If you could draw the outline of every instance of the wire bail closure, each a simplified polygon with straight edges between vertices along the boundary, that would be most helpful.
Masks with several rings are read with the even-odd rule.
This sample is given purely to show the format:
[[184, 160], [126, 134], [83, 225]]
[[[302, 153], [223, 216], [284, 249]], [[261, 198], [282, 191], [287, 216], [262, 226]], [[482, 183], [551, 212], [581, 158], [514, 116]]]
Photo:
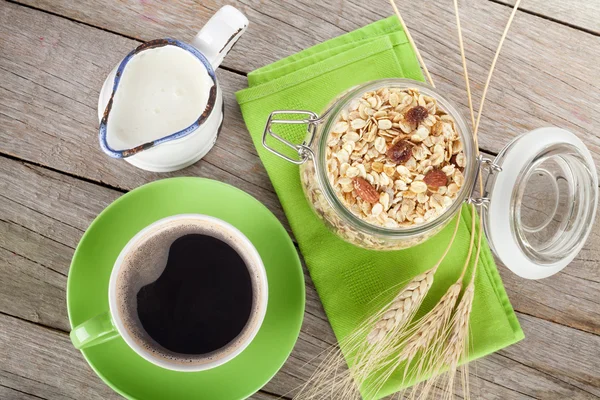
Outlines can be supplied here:
[[488, 171], [489, 174], [493, 174], [498, 173], [502, 171], [502, 167], [494, 163], [494, 161], [479, 154], [476, 159], [478, 163], [478, 167], [476, 170], [476, 174], [472, 189], [471, 190], [471, 195], [467, 201], [468, 204], [472, 204], [476, 206], [481, 206], [485, 207], [489, 204], [490, 200], [486, 193], [481, 194], [481, 197], [474, 197], [473, 195], [479, 176], [484, 168]]
[[[313, 141], [316, 129], [321, 120], [317, 114], [311, 111], [303, 110], [276, 110], [270, 114], [263, 132], [262, 141], [262, 146], [272, 153], [288, 161], [297, 165], [302, 164], [312, 157], [313, 153], [310, 147]], [[291, 125], [302, 124], [307, 124], [307, 135], [302, 144], [295, 144], [280, 136], [272, 130], [272, 126], [277, 124]], [[268, 145], [266, 141], [268, 136], [272, 137], [298, 153], [299, 159], [294, 159]], [[297, 120], [293, 119], [276, 118], [277, 115], [305, 115], [307, 118]]]

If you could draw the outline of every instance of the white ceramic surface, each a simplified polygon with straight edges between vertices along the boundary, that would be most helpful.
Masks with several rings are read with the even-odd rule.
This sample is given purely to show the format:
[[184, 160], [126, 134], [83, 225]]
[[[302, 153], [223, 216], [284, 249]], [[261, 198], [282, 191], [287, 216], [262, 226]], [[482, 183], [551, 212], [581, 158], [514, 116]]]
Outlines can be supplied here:
[[[141, 169], [156, 172], [169, 172], [184, 168], [200, 160], [213, 147], [223, 120], [223, 99], [221, 90], [217, 83], [217, 94], [213, 110], [201, 126], [187, 136], [157, 145], [125, 158], [126, 161]], [[214, 69], [218, 67], [227, 53], [247, 28], [248, 20], [241, 12], [231, 6], [224, 6], [213, 16], [190, 43], [204, 55]], [[101, 121], [111, 95], [118, 64], [105, 80], [99, 96], [98, 109], [98, 116]]]

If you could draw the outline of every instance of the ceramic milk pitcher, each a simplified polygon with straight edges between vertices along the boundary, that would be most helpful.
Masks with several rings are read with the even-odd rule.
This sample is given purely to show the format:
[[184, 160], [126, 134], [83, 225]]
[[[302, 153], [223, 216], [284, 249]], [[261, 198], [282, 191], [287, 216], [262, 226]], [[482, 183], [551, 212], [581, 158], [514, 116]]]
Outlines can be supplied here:
[[174, 171], [189, 166], [203, 157], [214, 145], [223, 120], [223, 99], [215, 71], [231, 48], [247, 28], [248, 20], [241, 12], [231, 6], [224, 6], [208, 22], [189, 44], [172, 39], [159, 39], [146, 42], [128, 54], [110, 74], [102, 87], [99, 99], [98, 112], [100, 122], [99, 139], [102, 150], [112, 158], [122, 158], [140, 169], [158, 172]]

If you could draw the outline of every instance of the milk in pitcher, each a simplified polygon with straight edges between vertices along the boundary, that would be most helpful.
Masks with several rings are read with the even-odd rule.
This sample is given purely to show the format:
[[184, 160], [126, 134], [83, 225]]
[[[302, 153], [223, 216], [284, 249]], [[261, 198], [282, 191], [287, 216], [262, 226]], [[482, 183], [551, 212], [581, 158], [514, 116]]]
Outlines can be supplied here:
[[210, 89], [214, 84], [205, 67], [199, 59], [186, 50], [175, 46], [168, 45], [144, 51], [134, 55], [125, 68], [113, 100], [112, 110], [107, 128], [107, 137], [109, 146], [115, 149], [128, 149], [158, 139], [187, 128], [195, 122], [206, 108], [209, 97]]

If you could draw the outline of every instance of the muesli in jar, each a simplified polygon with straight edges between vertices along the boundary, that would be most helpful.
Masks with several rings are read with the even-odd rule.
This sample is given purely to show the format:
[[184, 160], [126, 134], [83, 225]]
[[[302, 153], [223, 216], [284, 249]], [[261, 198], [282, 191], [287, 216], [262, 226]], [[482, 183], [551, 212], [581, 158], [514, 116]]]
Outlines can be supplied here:
[[465, 181], [463, 172], [466, 162], [463, 146], [453, 118], [439, 106], [434, 98], [422, 94], [416, 89], [407, 89], [382, 87], [375, 91], [369, 91], [351, 102], [348, 108], [341, 111], [328, 135], [326, 157], [328, 179], [336, 195], [343, 205], [356, 216], [371, 224], [391, 229], [413, 227], [433, 220], [444, 213], [453, 203]]
[[[443, 95], [427, 85], [409, 79], [391, 78], [367, 82], [338, 94], [320, 115], [308, 110], [276, 110], [269, 115], [263, 134], [263, 147], [281, 158], [300, 166], [300, 180], [309, 205], [333, 233], [351, 244], [372, 250], [399, 250], [419, 245], [438, 233], [454, 220], [465, 201], [479, 206], [484, 229], [493, 252], [518, 275], [531, 279], [540, 279], [558, 272], [573, 260], [589, 235], [597, 208], [598, 180], [593, 157], [586, 145], [572, 133], [556, 127], [539, 128], [516, 137], [502, 149], [493, 160], [477, 155], [476, 144], [463, 117]], [[300, 128], [307, 128], [303, 143], [289, 142], [288, 138], [297, 137]], [[474, 195], [473, 189], [480, 172], [484, 185], [482, 192]], [[287, 146], [292, 153], [270, 146], [267, 139]], [[288, 127], [278, 135], [272, 129], [278, 125]], [[460, 219], [469, 217], [463, 212]]]

